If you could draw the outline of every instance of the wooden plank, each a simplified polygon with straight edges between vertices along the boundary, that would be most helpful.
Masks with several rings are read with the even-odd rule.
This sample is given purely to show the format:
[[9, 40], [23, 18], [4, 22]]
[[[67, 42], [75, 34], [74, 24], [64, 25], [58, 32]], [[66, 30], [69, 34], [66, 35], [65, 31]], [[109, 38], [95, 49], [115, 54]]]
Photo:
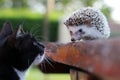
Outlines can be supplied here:
[[86, 74], [80, 71], [74, 70], [76, 69], [70, 69], [70, 72], [71, 80], [94, 80], [90, 78], [94, 77], [93, 76]]
[[96, 75], [102, 79], [107, 80], [120, 80], [120, 69], [119, 71], [120, 65], [120, 38], [116, 38], [118, 39], [99, 40], [92, 41], [86, 42], [79, 42], [64, 44], [60, 44], [50, 43], [46, 45], [46, 49], [45, 52], [46, 56], [52, 59], [57, 62], [72, 66], [76, 68], [85, 70], [85, 71], [90, 73], [94, 75]]

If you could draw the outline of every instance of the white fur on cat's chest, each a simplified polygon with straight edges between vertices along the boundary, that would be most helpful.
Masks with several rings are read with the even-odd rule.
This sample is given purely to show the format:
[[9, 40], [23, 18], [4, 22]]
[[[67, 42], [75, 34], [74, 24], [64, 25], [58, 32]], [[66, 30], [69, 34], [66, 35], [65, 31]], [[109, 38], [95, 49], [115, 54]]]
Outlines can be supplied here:
[[[25, 75], [27, 71], [30, 67], [29, 68], [23, 71], [21, 71], [15, 68], [13, 68], [14, 70], [17, 74], [20, 79], [21, 80], [25, 80]], [[31, 66], [35, 64], [36, 65], [42, 62], [45, 56], [43, 54], [42, 56], [38, 55], [35, 59], [31, 65]]]
[[20, 79], [21, 80], [25, 80], [25, 74], [27, 71], [28, 70], [22, 71], [19, 70], [15, 68], [14, 69]]

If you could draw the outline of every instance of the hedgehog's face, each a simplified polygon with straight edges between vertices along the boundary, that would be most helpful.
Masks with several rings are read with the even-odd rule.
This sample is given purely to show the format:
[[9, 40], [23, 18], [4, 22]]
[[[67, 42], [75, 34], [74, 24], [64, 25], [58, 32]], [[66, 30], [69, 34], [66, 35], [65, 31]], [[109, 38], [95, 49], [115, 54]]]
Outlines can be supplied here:
[[102, 38], [102, 35], [95, 27], [91, 26], [84, 25], [81, 25], [77, 26], [68, 26], [68, 29], [70, 33], [71, 37], [71, 41], [78, 41], [82, 39], [83, 40], [91, 40], [95, 39]]
[[76, 26], [70, 26], [68, 27], [71, 37], [71, 41], [74, 41], [81, 40], [82, 37], [85, 33], [83, 28]]

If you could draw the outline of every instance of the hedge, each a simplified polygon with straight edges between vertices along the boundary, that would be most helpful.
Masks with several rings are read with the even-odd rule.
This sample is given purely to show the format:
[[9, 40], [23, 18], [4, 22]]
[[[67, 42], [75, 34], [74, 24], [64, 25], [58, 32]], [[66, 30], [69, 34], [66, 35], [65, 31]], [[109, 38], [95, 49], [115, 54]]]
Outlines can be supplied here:
[[[8, 21], [11, 22], [11, 23], [13, 27], [14, 28], [19, 25], [21, 24], [22, 25], [24, 30], [27, 32], [33, 31], [32, 32], [33, 34], [37, 36], [40, 36], [41, 38], [41, 41], [45, 41], [42, 39], [43, 37], [43, 32], [44, 34], [43, 29], [44, 25], [43, 27], [44, 19], [42, 18], [33, 18], [35, 19], [29, 18], [0, 18], [0, 30], [2, 27], [4, 22]], [[57, 41], [58, 31], [58, 21], [56, 20], [57, 21], [53, 20], [51, 21], [49, 21], [49, 30], [48, 28], [49, 32], [49, 41], [53, 42]]]

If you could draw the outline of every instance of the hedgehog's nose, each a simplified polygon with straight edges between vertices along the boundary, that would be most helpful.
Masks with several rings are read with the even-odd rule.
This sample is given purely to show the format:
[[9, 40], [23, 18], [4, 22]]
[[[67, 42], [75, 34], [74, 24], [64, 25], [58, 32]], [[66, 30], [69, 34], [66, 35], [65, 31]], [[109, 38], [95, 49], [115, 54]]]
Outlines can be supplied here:
[[73, 38], [70, 39], [72, 40], [70, 41], [75, 42], [75, 39]]

